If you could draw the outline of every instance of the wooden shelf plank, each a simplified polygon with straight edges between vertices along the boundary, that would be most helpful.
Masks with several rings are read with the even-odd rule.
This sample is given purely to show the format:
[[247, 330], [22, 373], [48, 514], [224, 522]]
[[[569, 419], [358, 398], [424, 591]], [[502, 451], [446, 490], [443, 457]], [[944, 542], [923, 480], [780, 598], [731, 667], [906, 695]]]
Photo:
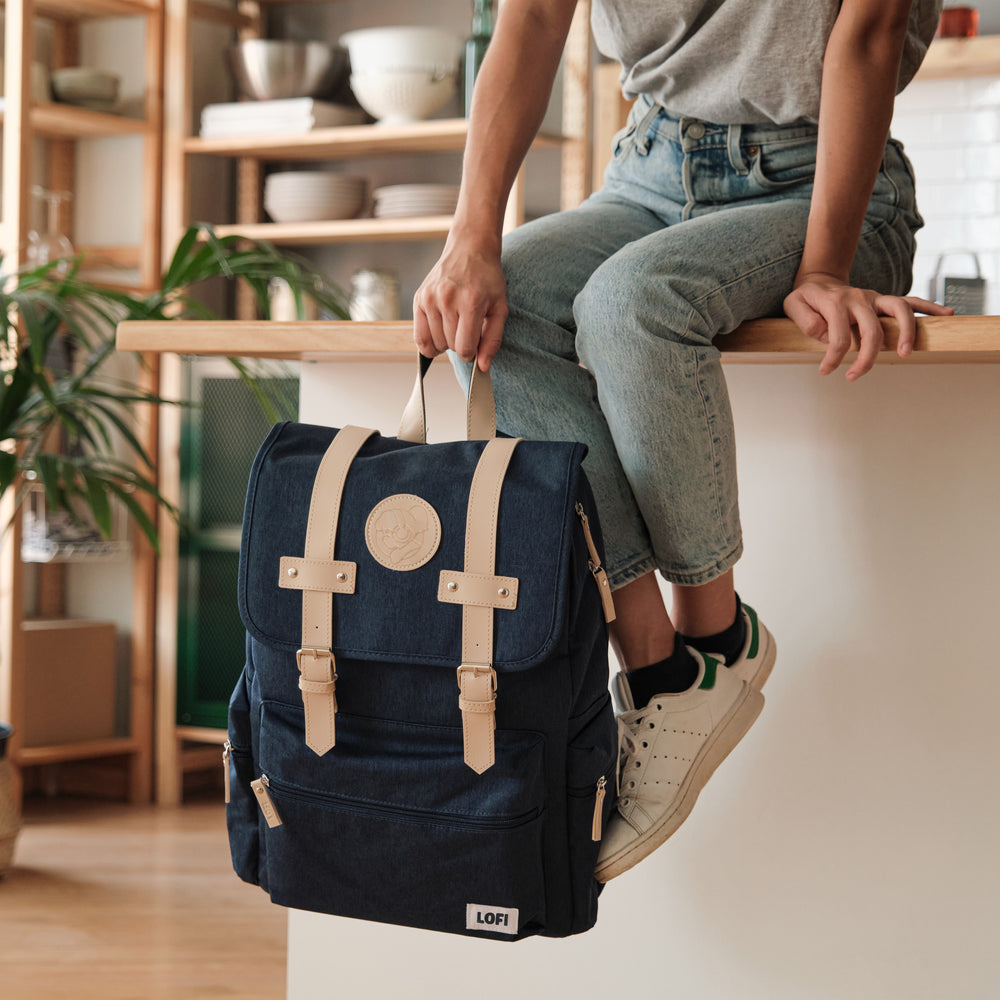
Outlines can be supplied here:
[[[441, 152], [459, 152], [464, 149], [468, 128], [467, 119], [434, 120], [394, 126], [370, 125], [342, 126], [318, 129], [298, 135], [269, 135], [216, 138], [188, 137], [184, 143], [185, 153], [224, 156], [242, 156], [266, 160], [301, 160], [334, 159], [378, 155]], [[550, 133], [541, 133], [535, 140], [534, 147], [553, 147], [563, 144], [563, 137]]]
[[144, 16], [156, 11], [158, 6], [155, 0], [35, 0], [35, 10], [38, 15], [59, 20], [76, 21], [110, 17]]
[[177, 739], [200, 743], [216, 744], [219, 748], [220, 762], [221, 764], [221, 749], [228, 735], [226, 728], [217, 729], [212, 727], [179, 725], [174, 729]]
[[[52, 102], [33, 106], [30, 112], [30, 122], [33, 130], [40, 135], [55, 138], [92, 138], [136, 134], [141, 135], [150, 131], [147, 123], [140, 120]], [[0, 123], [3, 119], [3, 110], [0, 106]]]
[[1000, 34], [970, 38], [941, 38], [934, 40], [916, 77], [918, 81], [963, 77], [1000, 75]]
[[113, 756], [130, 755], [138, 752], [139, 748], [138, 741], [129, 737], [122, 737], [59, 745], [20, 748], [15, 755], [16, 763], [23, 767]]
[[[267, 357], [294, 360], [334, 359], [376, 361], [414, 357], [411, 322], [375, 323], [349, 322], [249, 322], [227, 321], [203, 322], [132, 322], [121, 323], [116, 340], [119, 350], [178, 353], [193, 355]], [[880, 359], [882, 363], [1000, 363], [1000, 316], [967, 317], [920, 317], [916, 349], [909, 359], [899, 359], [894, 351], [898, 336], [895, 321], [885, 320], [887, 347]], [[817, 363], [826, 346], [802, 335], [789, 319], [766, 319], [749, 322], [719, 342], [725, 363]]]
[[241, 224], [215, 227], [216, 236], [241, 235], [251, 239], [266, 240], [278, 245], [320, 245], [350, 242], [395, 242], [445, 238], [452, 222], [452, 215], [399, 218], [371, 218], [294, 223], [273, 223]]

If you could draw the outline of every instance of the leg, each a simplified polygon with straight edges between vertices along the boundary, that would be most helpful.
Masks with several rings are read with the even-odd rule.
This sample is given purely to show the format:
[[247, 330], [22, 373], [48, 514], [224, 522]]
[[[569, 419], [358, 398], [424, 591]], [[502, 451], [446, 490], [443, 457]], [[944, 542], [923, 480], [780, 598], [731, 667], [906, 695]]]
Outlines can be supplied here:
[[[519, 228], [505, 238], [503, 261], [510, 310], [501, 347], [491, 370], [496, 399], [498, 426], [504, 433], [534, 439], [583, 441], [589, 448], [584, 465], [600, 511], [607, 547], [606, 568], [613, 587], [618, 587], [651, 571], [655, 567], [648, 535], [623, 472], [590, 373], [580, 366], [576, 350], [576, 328], [573, 316], [573, 300], [597, 267], [626, 244], [662, 227], [662, 222], [646, 210], [624, 202], [592, 199], [579, 209], [543, 218]], [[452, 358], [460, 378], [467, 389], [471, 367]]]

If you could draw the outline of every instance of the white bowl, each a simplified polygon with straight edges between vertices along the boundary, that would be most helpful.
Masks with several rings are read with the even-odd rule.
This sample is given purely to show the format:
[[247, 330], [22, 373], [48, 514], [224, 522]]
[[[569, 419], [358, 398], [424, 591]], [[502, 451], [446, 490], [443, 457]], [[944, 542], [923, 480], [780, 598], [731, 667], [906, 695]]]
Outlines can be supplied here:
[[352, 74], [366, 75], [381, 69], [402, 70], [415, 69], [430, 66], [443, 72], [457, 72], [464, 39], [454, 33], [434, 28], [405, 26], [401, 27], [367, 28], [349, 32], [340, 37], [339, 43], [349, 50]]
[[361, 106], [382, 124], [401, 124], [423, 120], [442, 108], [455, 94], [457, 87], [457, 74], [453, 72], [444, 73], [431, 69], [388, 70], [365, 74], [352, 74], [350, 81], [351, 88]]
[[294, 222], [345, 219], [357, 216], [366, 205], [367, 184], [364, 178], [313, 171], [291, 171], [269, 175], [265, 180], [263, 200], [265, 209], [275, 222]]

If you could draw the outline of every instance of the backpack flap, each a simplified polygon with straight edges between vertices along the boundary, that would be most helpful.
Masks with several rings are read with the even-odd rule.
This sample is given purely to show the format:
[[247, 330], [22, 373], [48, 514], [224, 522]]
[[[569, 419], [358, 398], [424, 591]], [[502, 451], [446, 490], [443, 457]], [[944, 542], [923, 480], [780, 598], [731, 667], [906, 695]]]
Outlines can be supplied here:
[[[420, 445], [374, 435], [365, 442], [349, 468], [341, 500], [334, 550], [337, 562], [354, 563], [353, 592], [331, 595], [333, 654], [363, 660], [458, 666], [463, 660], [463, 606], [449, 601], [448, 582], [464, 587], [478, 584], [465, 576], [466, 523], [471, 483], [485, 443], [481, 441]], [[525, 669], [544, 659], [563, 633], [575, 502], [579, 497], [584, 445], [556, 442], [521, 442], [513, 452], [504, 480], [498, 511], [495, 575], [518, 581], [514, 599], [499, 597], [494, 613], [493, 666], [498, 672]], [[273, 650], [295, 652], [302, 646], [303, 593], [278, 586], [283, 570], [310, 571], [302, 561], [313, 485], [322, 459], [337, 432], [331, 428], [287, 422], [274, 427], [258, 453], [251, 472], [242, 532], [238, 596], [241, 618], [251, 636]]]

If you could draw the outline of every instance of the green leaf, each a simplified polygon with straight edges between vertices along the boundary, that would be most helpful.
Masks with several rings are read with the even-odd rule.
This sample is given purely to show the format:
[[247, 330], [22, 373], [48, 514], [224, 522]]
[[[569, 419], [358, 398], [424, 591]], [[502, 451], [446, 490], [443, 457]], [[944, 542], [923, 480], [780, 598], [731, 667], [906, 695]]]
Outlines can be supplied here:
[[90, 512], [103, 537], [109, 540], [112, 532], [112, 512], [107, 492], [108, 487], [100, 478], [83, 471], [86, 488], [86, 501]]

